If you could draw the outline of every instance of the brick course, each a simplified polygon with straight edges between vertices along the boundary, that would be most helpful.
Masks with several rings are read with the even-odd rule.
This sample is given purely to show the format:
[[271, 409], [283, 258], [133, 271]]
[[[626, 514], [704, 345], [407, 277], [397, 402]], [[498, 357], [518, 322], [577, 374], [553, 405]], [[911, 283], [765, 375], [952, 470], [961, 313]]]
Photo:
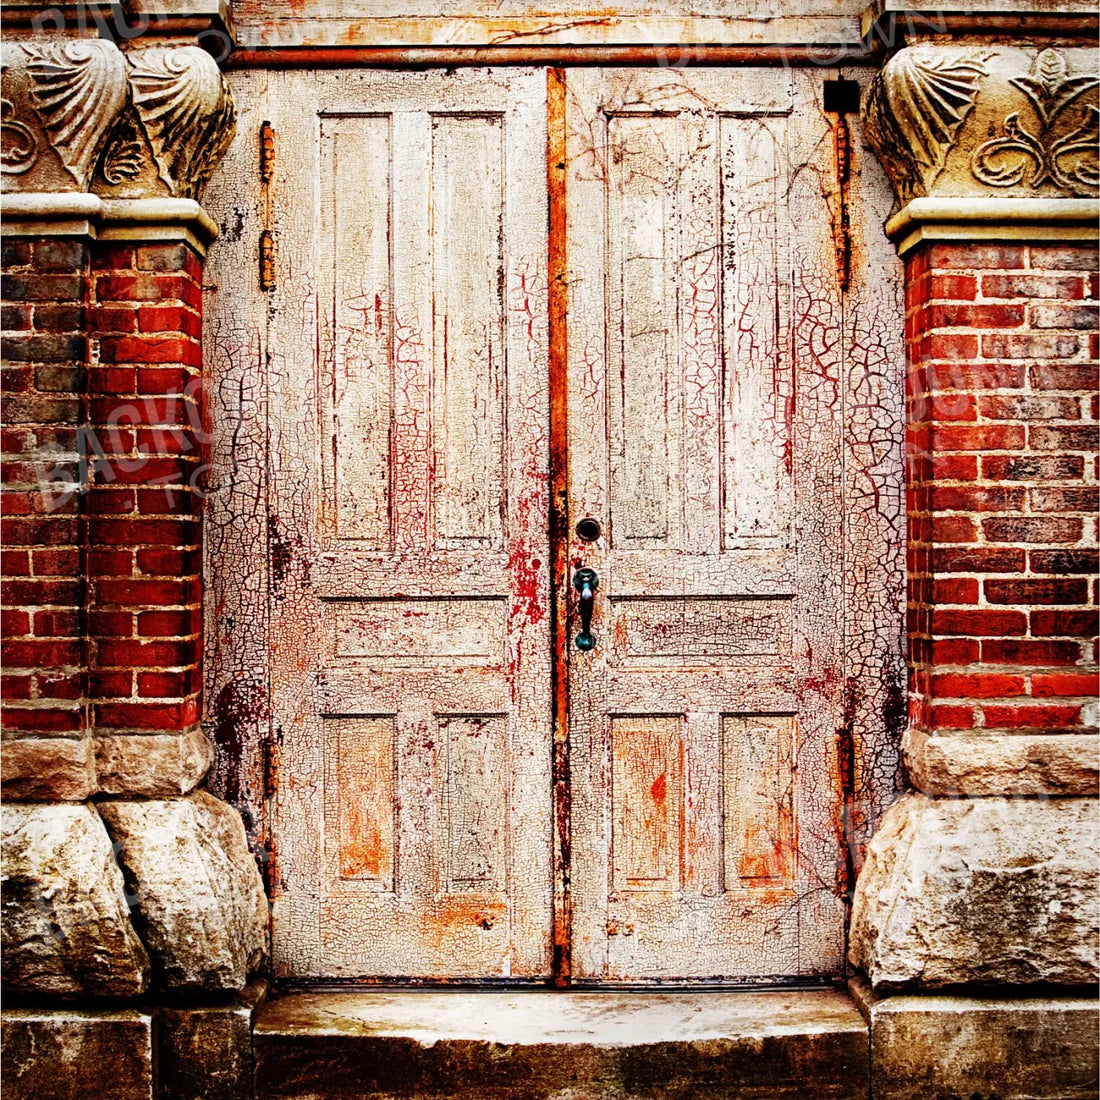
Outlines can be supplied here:
[[[3, 727], [6, 740], [192, 732], [201, 720], [201, 480], [203, 444], [201, 378], [201, 260], [184, 244], [120, 245], [47, 238], [5, 241], [3, 256], [4, 391], [3, 470]], [[31, 760], [32, 775], [19, 777], [16, 797], [81, 797], [94, 792], [94, 778], [67, 784], [64, 795], [49, 786], [50, 755]]]
[[1082, 731], [1095, 728], [1097, 604], [1092, 576], [1097, 566], [1097, 468], [1096, 253], [1092, 248], [934, 244], [907, 258], [908, 431], [909, 609], [912, 724], [927, 730]]

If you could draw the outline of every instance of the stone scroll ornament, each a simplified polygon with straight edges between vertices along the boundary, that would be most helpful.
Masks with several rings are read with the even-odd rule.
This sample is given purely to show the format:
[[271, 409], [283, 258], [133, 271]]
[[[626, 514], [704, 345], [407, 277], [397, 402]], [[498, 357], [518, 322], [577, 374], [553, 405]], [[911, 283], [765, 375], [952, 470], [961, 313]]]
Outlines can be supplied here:
[[0, 172], [13, 175], [21, 175], [33, 167], [39, 155], [39, 147], [38, 142], [31, 128], [16, 119], [14, 103], [9, 99], [0, 97]]
[[864, 112], [864, 131], [885, 164], [903, 202], [928, 193], [942, 171], [959, 130], [973, 108], [984, 76], [988, 75], [987, 64], [992, 52], [983, 50], [945, 51], [936, 47], [917, 46], [901, 50], [881, 69], [872, 86]]
[[[173, 196], [198, 200], [214, 170], [230, 144], [235, 130], [235, 108], [227, 83], [211, 56], [199, 47], [175, 45], [128, 52], [134, 113], [147, 141], [159, 178]], [[110, 183], [136, 175], [139, 146], [135, 136], [124, 128], [119, 140], [113, 140], [105, 160], [104, 174]]]
[[1020, 120], [1018, 111], [1010, 113], [1004, 120], [1000, 133], [978, 147], [972, 156], [972, 172], [978, 180], [993, 187], [1010, 187], [1022, 183], [1038, 189], [1045, 183], [1053, 183], [1077, 195], [1093, 195], [1100, 184], [1100, 160], [1097, 153], [1100, 136], [1100, 113], [1094, 104], [1079, 102], [1083, 93], [1100, 85], [1100, 79], [1091, 75], [1070, 75], [1064, 57], [1055, 49], [1047, 48], [1037, 56], [1028, 75], [1010, 79], [1009, 83], [1024, 93], [1034, 109], [1038, 122], [1037, 133], [1032, 133]]
[[40, 164], [44, 151], [51, 148], [77, 191], [86, 189], [109, 131], [129, 99], [125, 60], [115, 44], [97, 39], [60, 42], [25, 42], [5, 44], [3, 70], [4, 94], [0, 104], [0, 172], [9, 177], [23, 176]]

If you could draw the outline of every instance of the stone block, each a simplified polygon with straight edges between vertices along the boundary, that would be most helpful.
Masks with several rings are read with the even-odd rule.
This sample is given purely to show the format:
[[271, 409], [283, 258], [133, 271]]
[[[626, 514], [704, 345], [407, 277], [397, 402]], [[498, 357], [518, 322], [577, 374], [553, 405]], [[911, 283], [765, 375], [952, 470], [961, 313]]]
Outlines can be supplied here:
[[270, 1100], [391, 1100], [394, 1096], [472, 1100], [693, 1100], [867, 1100], [868, 1036], [866, 1024], [849, 998], [837, 991], [748, 992], [534, 991], [390, 991], [296, 994], [274, 999], [260, 1009], [254, 1034], [257, 1096]]
[[849, 943], [849, 960], [866, 973], [876, 991], [938, 988], [954, 984], [1007, 985], [1092, 985], [1098, 978], [1098, 836], [1098, 803], [1092, 799], [935, 799], [911, 794], [890, 807], [871, 843], [856, 887]]
[[95, 755], [99, 786], [105, 794], [151, 798], [169, 798], [189, 794], [201, 781], [213, 761], [213, 750], [209, 740], [201, 728], [195, 727], [184, 732], [152, 734], [98, 735], [95, 739]]
[[850, 989], [870, 1025], [872, 1094], [876, 1100], [952, 1100], [975, 1097], [1003, 1100], [1084, 1100], [1097, 1097], [1100, 1068], [1097, 1037], [1100, 1009], [1094, 997], [1027, 997], [1014, 999], [939, 995], [876, 997], [863, 980], [852, 981]]
[[156, 1017], [156, 1036], [159, 1100], [253, 1100], [252, 1024], [255, 1014], [266, 993], [266, 982], [256, 981], [248, 984], [240, 994], [221, 1004], [159, 1008]]
[[3, 988], [10, 992], [64, 996], [127, 997], [142, 993], [148, 984], [149, 959], [132, 925], [122, 874], [116, 862], [110, 838], [94, 808], [84, 804], [7, 803], [2, 809], [3, 857], [2, 908]]
[[92, 796], [97, 789], [94, 756], [89, 738], [49, 738], [23, 738], [5, 741], [0, 756], [0, 768], [2, 796], [5, 801], [80, 801]]
[[264, 957], [268, 910], [260, 875], [248, 847], [239, 812], [204, 791], [196, 791], [183, 799], [105, 802], [98, 806], [115, 844], [139, 913], [139, 922], [152, 961], [155, 982], [161, 989], [240, 990]]
[[903, 737], [903, 752], [908, 775], [913, 784], [925, 794], [954, 797], [962, 796], [1043, 795], [1096, 797], [1100, 775], [1100, 741], [1095, 733], [998, 735], [974, 732], [931, 735], [911, 727]]
[[0, 1056], [5, 1100], [154, 1100], [152, 1016], [140, 1011], [15, 1010], [5, 1010], [2, 1021], [2, 1052]]

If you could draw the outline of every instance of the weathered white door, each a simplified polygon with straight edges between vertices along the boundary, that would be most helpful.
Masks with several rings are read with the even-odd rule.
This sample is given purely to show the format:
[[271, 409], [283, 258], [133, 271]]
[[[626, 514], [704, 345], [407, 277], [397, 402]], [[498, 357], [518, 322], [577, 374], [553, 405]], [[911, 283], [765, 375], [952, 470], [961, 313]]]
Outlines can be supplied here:
[[581, 70], [567, 74], [568, 485], [570, 574], [582, 566], [596, 570], [594, 648], [585, 652], [569, 637], [572, 973], [576, 980], [769, 978], [835, 972], [842, 961], [843, 909], [836, 892], [839, 785], [834, 743], [840, 719], [842, 416], [836, 357], [841, 322], [826, 199], [835, 177], [831, 133], [813, 74], [767, 71]]
[[[271, 73], [266, 94], [278, 152], [269, 192], [278, 277], [268, 317], [272, 709], [280, 747], [272, 823], [277, 859], [273, 933], [278, 974], [291, 977], [546, 978], [554, 968], [580, 982], [804, 977], [840, 969], [844, 911], [837, 894], [841, 629], [841, 317], [827, 207], [836, 174], [818, 76], [775, 70], [575, 70], [548, 76], [544, 69], [452, 72]], [[595, 569], [593, 649], [578, 649], [577, 569]], [[558, 606], [569, 621], [554, 654], [550, 560], [564, 566]], [[551, 548], [550, 478], [569, 519]], [[548, 335], [547, 256], [558, 308]]]
[[545, 74], [514, 69], [504, 72], [271, 74], [267, 95], [277, 152], [270, 190], [279, 283], [270, 300], [269, 338], [272, 588], [272, 707], [281, 746], [273, 822], [280, 883], [273, 906], [276, 972], [288, 976], [533, 977], [548, 975], [551, 958], [551, 744], [546, 313]]

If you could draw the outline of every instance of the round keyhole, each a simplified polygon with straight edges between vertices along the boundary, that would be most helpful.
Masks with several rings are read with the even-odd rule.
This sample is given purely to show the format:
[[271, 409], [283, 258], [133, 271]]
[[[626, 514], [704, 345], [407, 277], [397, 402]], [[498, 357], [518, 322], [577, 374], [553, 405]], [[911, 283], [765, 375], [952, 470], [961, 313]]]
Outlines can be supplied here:
[[599, 523], [595, 518], [587, 517], [578, 522], [575, 529], [577, 537], [586, 542], [594, 542], [601, 536], [601, 527]]

